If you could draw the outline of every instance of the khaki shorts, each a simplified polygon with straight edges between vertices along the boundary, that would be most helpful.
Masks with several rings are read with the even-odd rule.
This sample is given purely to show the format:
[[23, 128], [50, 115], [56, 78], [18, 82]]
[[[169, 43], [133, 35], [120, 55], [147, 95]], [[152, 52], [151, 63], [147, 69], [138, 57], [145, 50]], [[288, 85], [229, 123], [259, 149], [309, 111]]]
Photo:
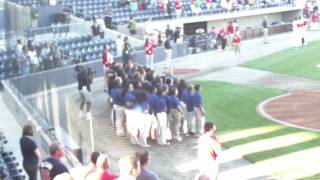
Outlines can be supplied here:
[[91, 92], [87, 91], [87, 90], [85, 87], [84, 89], [79, 91], [79, 95], [80, 95], [81, 102], [88, 103], [92, 102], [92, 96]]

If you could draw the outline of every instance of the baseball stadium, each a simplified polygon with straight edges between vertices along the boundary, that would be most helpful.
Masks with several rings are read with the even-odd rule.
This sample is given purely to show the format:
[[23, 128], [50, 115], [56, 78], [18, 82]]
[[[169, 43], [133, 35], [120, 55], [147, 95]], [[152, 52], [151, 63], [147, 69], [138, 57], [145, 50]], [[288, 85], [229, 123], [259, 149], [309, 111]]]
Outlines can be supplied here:
[[0, 165], [0, 180], [134, 180], [293, 180], [297, 179], [316, 180], [320, 178], [320, 118], [320, 44], [319, 0], [0, 0]]

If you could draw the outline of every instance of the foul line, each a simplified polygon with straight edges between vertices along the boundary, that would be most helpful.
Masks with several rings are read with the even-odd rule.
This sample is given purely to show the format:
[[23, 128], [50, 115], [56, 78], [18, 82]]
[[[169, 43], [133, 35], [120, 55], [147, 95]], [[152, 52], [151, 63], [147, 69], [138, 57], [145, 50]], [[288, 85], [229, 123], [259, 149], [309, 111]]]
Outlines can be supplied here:
[[293, 93], [287, 93], [287, 94], [276, 96], [272, 98], [266, 100], [258, 104], [257, 109], [256, 109], [259, 114], [266, 119], [270, 120], [277, 123], [287, 126], [295, 128], [299, 128], [299, 129], [311, 131], [316, 132], [320, 132], [320, 130], [318, 129], [310, 128], [293, 124], [283, 120], [272, 117], [272, 116], [265, 112], [264, 108], [266, 104], [274, 100], [289, 96], [293, 95], [291, 94]]

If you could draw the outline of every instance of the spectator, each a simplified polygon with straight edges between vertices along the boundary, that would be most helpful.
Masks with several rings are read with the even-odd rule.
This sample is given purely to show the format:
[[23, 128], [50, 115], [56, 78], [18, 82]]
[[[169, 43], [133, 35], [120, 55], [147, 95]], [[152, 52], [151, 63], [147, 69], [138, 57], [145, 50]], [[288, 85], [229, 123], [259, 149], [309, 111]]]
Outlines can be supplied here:
[[35, 142], [32, 138], [33, 134], [33, 130], [31, 125], [26, 125], [23, 127], [23, 131], [22, 136], [20, 139], [20, 145], [21, 151], [23, 158], [23, 167], [27, 174], [29, 178], [29, 180], [37, 180], [38, 173], [38, 169], [39, 161], [41, 160], [41, 156], [40, 151]]
[[211, 47], [216, 49], [217, 47], [217, 41], [218, 33], [216, 32], [216, 28], [213, 26], [211, 29], [210, 33], [211, 43]]
[[130, 5], [130, 10], [131, 12], [135, 12], [138, 11], [138, 4], [137, 0], [131, 0]]
[[173, 35], [173, 39], [176, 44], [177, 42], [180, 37], [181, 30], [180, 27], [176, 27], [175, 31]]
[[173, 30], [171, 29], [169, 24], [168, 23], [165, 31], [165, 35], [166, 37], [170, 37], [170, 41], [172, 37], [173, 39]]
[[91, 27], [92, 35], [94, 39], [100, 36], [100, 30], [101, 32], [100, 27], [96, 19], [93, 20], [93, 25]]
[[34, 73], [38, 71], [39, 70], [39, 66], [40, 64], [39, 60], [35, 47], [32, 45], [29, 50], [27, 54], [28, 57], [30, 62], [30, 73]]
[[106, 28], [113, 29], [112, 20], [113, 16], [112, 18], [112, 5], [113, 4], [109, 3], [106, 8], [104, 19], [104, 23]]
[[171, 19], [173, 16], [173, 5], [171, 1], [168, 1], [167, 6], [167, 13]]
[[241, 51], [240, 47], [241, 39], [240, 31], [237, 29], [234, 36], [233, 41], [234, 50], [235, 52], [235, 56], [239, 56], [238, 55], [240, 56], [240, 49]]
[[33, 28], [37, 28], [38, 26], [38, 22], [39, 12], [36, 6], [36, 4], [32, 4], [30, 11], [31, 21], [31, 27]]
[[148, 170], [148, 169], [150, 158], [149, 154], [147, 150], [141, 150], [136, 153], [137, 157], [139, 157], [140, 161], [141, 171], [140, 175], [137, 178], [137, 180], [157, 180], [159, 179], [157, 175], [153, 172]]
[[100, 171], [102, 171], [101, 179], [98, 180], [114, 180], [118, 178], [118, 175], [111, 173], [109, 169], [110, 165], [110, 161], [107, 155], [103, 155], [99, 156], [99, 157], [97, 161], [97, 165]]
[[92, 152], [90, 157], [91, 163], [90, 163], [88, 171], [85, 173], [84, 178], [85, 179], [92, 173], [96, 171], [97, 169], [97, 165], [96, 167], [97, 160], [100, 155], [100, 152], [96, 151], [94, 152]]
[[135, 35], [137, 33], [136, 22], [133, 16], [130, 16], [130, 18], [128, 26], [129, 31], [131, 35]]
[[234, 25], [233, 27], [233, 22], [231, 21], [229, 21], [227, 28], [227, 35], [228, 33], [227, 38], [227, 44], [230, 48], [231, 47], [234, 34], [235, 30]]
[[263, 34], [263, 41], [266, 45], [268, 42], [268, 27], [267, 16], [264, 16], [264, 18], [262, 22]]
[[206, 122], [204, 126], [204, 134], [199, 138], [198, 143], [198, 154], [199, 168], [200, 174], [202, 174], [207, 176], [211, 179], [217, 179], [219, 170], [219, 166], [217, 161], [216, 160], [216, 159], [222, 150], [222, 148], [216, 137], [215, 133], [216, 129], [215, 125], [214, 124], [210, 122]]
[[107, 86], [108, 84], [107, 74], [113, 62], [113, 57], [111, 53], [109, 51], [109, 47], [106, 46], [103, 52], [102, 57], [102, 61], [104, 73], [105, 84], [104, 87], [105, 92], [109, 91], [108, 90]]
[[92, 78], [93, 73], [91, 69], [87, 67], [79, 65], [76, 65], [75, 70], [77, 74], [76, 76], [77, 78], [78, 84], [78, 88], [81, 102], [80, 103], [80, 107], [79, 118], [80, 120], [83, 116], [83, 112], [84, 106], [86, 103], [87, 108], [86, 110], [87, 116], [87, 120], [92, 120], [91, 108], [92, 100], [91, 88]]
[[40, 56], [44, 65], [44, 69], [47, 70], [52, 68], [51, 52], [51, 50], [48, 42], [45, 42], [45, 43], [42, 49], [41, 48]]
[[30, 59], [28, 57], [27, 53], [28, 53], [26, 45], [25, 47], [24, 45], [22, 49], [22, 53], [21, 57], [18, 56], [16, 57], [19, 57], [20, 62], [20, 66], [21, 72], [23, 75], [29, 75], [30, 73]]
[[166, 66], [169, 67], [171, 66], [171, 61], [170, 63], [172, 56], [172, 50], [171, 41], [171, 37], [169, 36], [167, 36], [165, 42], [164, 41], [164, 46], [166, 54]]
[[221, 42], [221, 46], [222, 50], [225, 50], [225, 46], [226, 48], [228, 34], [226, 29], [225, 29], [223, 25], [222, 28], [220, 30], [219, 35]]
[[200, 14], [201, 11], [200, 2], [201, 4], [200, 0], [191, 0], [191, 7], [192, 11], [196, 16]]
[[132, 53], [133, 49], [131, 47], [130, 43], [128, 41], [128, 37], [125, 37], [124, 40], [124, 46], [122, 52], [122, 57], [124, 65], [125, 67], [128, 64], [132, 57]]
[[53, 65], [54, 68], [58, 68], [59, 67], [63, 64], [62, 61], [62, 54], [60, 49], [56, 43], [52, 43], [51, 48], [51, 53]]
[[117, 176], [110, 173], [108, 169], [109, 169], [110, 162], [108, 156], [103, 154], [98, 156], [96, 163], [96, 169], [85, 178], [85, 180], [114, 180], [118, 177]]
[[175, 9], [176, 15], [178, 19], [182, 17], [183, 5], [183, 4], [182, 0], [176, 0], [175, 3]]
[[140, 165], [138, 157], [137, 157], [134, 155], [127, 155], [129, 156], [125, 156], [120, 159], [119, 162], [120, 175], [118, 179], [116, 180], [136, 180], [136, 179], [140, 174]]
[[122, 54], [123, 45], [124, 43], [121, 35], [119, 34], [117, 37], [116, 42], [117, 51], [117, 55], [119, 58]]
[[50, 157], [43, 161], [40, 166], [41, 178], [44, 179], [54, 179], [57, 175], [65, 173], [69, 173], [69, 172], [66, 166], [60, 161], [63, 156], [64, 156], [64, 152], [63, 148], [60, 143], [55, 143], [51, 145], [50, 145], [49, 149]]
[[153, 70], [153, 63], [154, 65], [153, 60], [154, 54], [153, 50], [153, 46], [149, 39], [146, 39], [145, 42], [144, 46], [145, 50], [146, 58], [146, 62], [145, 66]]
[[98, 25], [99, 29], [99, 34], [100, 38], [104, 38], [104, 34], [106, 29], [105, 22], [102, 16], [97, 16], [96, 21]]

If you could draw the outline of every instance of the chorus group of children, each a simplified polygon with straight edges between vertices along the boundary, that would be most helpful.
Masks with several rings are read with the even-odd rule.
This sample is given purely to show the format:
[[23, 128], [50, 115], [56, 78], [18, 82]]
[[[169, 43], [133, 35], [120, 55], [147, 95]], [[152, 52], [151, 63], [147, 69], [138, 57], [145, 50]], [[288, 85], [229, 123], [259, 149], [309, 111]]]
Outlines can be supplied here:
[[148, 147], [147, 138], [155, 139], [158, 145], [169, 145], [169, 140], [182, 141], [182, 134], [198, 137], [202, 132], [204, 121], [204, 111], [201, 93], [199, 84], [195, 85], [188, 84], [185, 80], [180, 80], [174, 77], [172, 71], [160, 76], [156, 75], [153, 70], [134, 64], [130, 62], [126, 64], [118, 63], [114, 62], [106, 72], [108, 89], [112, 109], [111, 118], [116, 130], [116, 135], [121, 136], [129, 134], [131, 143], [139, 145], [143, 147]]

